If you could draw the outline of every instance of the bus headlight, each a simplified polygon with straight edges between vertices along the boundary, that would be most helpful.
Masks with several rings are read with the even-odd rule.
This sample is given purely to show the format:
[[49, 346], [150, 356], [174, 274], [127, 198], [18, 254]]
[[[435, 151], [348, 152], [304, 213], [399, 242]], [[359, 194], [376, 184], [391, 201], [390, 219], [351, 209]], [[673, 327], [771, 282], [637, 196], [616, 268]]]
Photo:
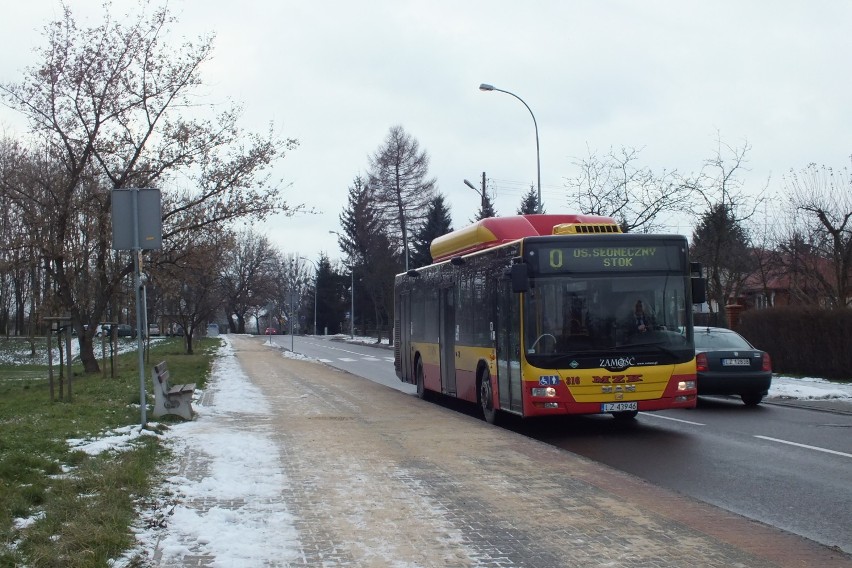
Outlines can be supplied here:
[[532, 396], [537, 397], [556, 397], [556, 389], [553, 387], [546, 387], [544, 388], [532, 388], [531, 392]]
[[688, 381], [680, 381], [678, 384], [678, 391], [693, 390], [696, 388], [696, 383], [693, 379]]

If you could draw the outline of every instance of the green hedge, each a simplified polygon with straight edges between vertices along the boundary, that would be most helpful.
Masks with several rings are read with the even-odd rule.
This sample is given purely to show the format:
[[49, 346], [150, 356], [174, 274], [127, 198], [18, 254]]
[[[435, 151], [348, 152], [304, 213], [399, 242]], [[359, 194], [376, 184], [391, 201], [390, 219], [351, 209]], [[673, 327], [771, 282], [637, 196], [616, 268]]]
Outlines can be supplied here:
[[827, 310], [814, 307], [779, 307], [759, 310], [748, 310], [742, 313], [738, 331], [757, 347], [768, 352], [772, 358], [773, 370], [780, 373], [813, 376], [838, 380], [852, 380], [852, 309], [841, 309]]

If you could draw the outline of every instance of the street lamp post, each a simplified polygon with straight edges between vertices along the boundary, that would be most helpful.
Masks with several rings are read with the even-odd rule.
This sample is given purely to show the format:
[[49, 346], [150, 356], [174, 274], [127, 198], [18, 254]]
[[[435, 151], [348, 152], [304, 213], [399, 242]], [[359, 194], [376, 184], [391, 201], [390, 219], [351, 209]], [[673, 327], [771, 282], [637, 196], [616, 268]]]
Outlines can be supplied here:
[[486, 176], [484, 171], [482, 174], [482, 186], [481, 190], [474, 186], [469, 180], [465, 179], [463, 180], [464, 184], [471, 188], [480, 195], [481, 199], [481, 208], [484, 210], [486, 206], [487, 197], [486, 190]]
[[318, 279], [318, 266], [315, 262], [310, 259], [303, 257], [299, 257], [300, 259], [305, 260], [312, 263], [315, 268], [315, 278], [314, 287], [315, 289], [314, 294], [315, 298], [314, 313], [314, 322], [313, 331], [314, 335], [318, 335], [317, 330], [317, 313]]
[[539, 137], [536, 119], [532, 111], [525, 101], [515, 94], [508, 91], [497, 88], [489, 84], [482, 83], [478, 88], [482, 91], [496, 91], [508, 94], [514, 97], [522, 103], [527, 109], [529, 111], [534, 123], [536, 142], [537, 177], [538, 205], [538, 213], [542, 213], [541, 179], [540, 178], [540, 160]]

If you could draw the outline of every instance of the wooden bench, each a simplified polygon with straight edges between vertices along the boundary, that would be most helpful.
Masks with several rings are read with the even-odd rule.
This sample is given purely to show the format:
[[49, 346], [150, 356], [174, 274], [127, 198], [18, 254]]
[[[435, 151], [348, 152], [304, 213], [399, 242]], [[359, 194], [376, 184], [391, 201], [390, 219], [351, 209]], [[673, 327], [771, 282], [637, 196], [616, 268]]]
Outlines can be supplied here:
[[169, 372], [165, 361], [155, 365], [152, 371], [152, 378], [155, 401], [153, 416], [157, 418], [169, 414], [178, 415], [187, 420], [191, 420], [193, 416], [191, 401], [195, 388], [195, 383], [176, 385], [171, 385], [169, 381]]

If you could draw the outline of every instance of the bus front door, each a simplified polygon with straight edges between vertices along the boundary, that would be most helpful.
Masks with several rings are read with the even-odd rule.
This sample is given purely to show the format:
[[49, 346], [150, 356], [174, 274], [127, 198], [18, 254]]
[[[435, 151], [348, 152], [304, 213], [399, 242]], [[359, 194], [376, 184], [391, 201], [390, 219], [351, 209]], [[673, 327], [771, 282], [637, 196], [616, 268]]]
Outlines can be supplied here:
[[498, 365], [498, 383], [500, 408], [516, 412], [522, 412], [521, 365], [520, 356], [521, 352], [520, 339], [520, 310], [519, 295], [511, 290], [511, 282], [503, 281], [499, 285], [496, 342]]
[[440, 289], [439, 316], [441, 384], [443, 394], [455, 396], [456, 390], [455, 332], [455, 313], [454, 298], [455, 290], [451, 288]]

